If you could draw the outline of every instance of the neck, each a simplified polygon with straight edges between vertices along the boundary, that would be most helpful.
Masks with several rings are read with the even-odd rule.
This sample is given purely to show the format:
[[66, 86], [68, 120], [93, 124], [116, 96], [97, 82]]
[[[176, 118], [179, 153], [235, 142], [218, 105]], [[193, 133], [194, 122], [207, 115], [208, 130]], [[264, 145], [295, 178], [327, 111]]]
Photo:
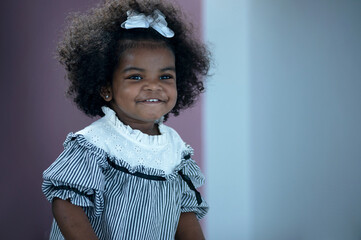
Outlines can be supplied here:
[[154, 121], [143, 121], [128, 117], [127, 115], [123, 113], [119, 107], [115, 104], [113, 104], [112, 108], [114, 112], [115, 112], [118, 119], [124, 124], [129, 126], [133, 129], [139, 130], [140, 131], [145, 134], [152, 135], [161, 135], [158, 125], [159, 124]]
[[133, 129], [139, 130], [140, 131], [145, 134], [152, 135], [160, 135], [160, 133], [159, 128], [157, 123], [147, 123], [131, 121], [127, 121], [124, 119], [119, 118], [118, 113], [117, 115], [118, 119], [124, 124], [129, 126]]
[[149, 127], [139, 128], [131, 126], [133, 129], [137, 129], [146, 134], [151, 135], [160, 135], [160, 130], [159, 132], [158, 124], [153, 124], [153, 126]]

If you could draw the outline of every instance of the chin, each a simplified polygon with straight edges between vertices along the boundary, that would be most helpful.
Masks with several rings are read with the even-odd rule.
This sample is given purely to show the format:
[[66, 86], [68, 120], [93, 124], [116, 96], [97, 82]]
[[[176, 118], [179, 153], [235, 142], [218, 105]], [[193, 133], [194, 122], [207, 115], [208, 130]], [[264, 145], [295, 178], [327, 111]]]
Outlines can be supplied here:
[[153, 122], [158, 120], [164, 116], [165, 115], [160, 115], [156, 114], [158, 115], [152, 115], [144, 116], [143, 120], [150, 122]]

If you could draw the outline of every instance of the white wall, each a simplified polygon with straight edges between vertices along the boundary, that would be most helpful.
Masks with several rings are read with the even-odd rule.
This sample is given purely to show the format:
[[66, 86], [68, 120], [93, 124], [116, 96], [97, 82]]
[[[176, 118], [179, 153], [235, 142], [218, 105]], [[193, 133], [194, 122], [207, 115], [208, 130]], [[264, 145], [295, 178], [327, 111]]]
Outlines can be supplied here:
[[[205, 151], [207, 182], [207, 200], [211, 206], [211, 210], [207, 218], [207, 233], [208, 239], [232, 239], [236, 236], [246, 236], [249, 222], [249, 185], [248, 179], [249, 169], [249, 140], [248, 133], [249, 117], [248, 60], [246, 35], [248, 24], [246, 1], [204, 1], [205, 19], [205, 38], [210, 41], [210, 46], [214, 55], [214, 76], [208, 79], [207, 90], [205, 98], [205, 111], [204, 115], [205, 123]], [[231, 12], [237, 10], [236, 14]]]
[[352, 240], [361, 238], [361, 1], [329, 1], [233, 0], [204, 0], [205, 34], [207, 41], [211, 42], [215, 60], [214, 75], [208, 81], [208, 91], [205, 98], [205, 146], [206, 170], [208, 186], [207, 195], [211, 210], [207, 218], [207, 239], [284, 240], [304, 239], [309, 240]]

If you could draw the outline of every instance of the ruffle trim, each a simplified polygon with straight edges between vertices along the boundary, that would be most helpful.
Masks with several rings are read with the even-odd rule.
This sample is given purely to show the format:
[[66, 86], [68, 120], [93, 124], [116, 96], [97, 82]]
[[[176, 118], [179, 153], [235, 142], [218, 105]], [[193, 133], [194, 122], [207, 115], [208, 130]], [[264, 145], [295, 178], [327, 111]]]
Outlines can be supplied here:
[[59, 198], [63, 200], [67, 200], [69, 199], [72, 204], [78, 206], [83, 207], [86, 212], [88, 216], [98, 216], [102, 213], [104, 206], [104, 201], [99, 191], [93, 191], [92, 189], [88, 189], [80, 186], [74, 186], [60, 182], [56, 181], [48, 180], [44, 180], [42, 187], [43, 192], [49, 202], [52, 202], [54, 198]]
[[97, 155], [98, 163], [101, 168], [105, 170], [111, 168], [112, 168], [107, 161], [108, 159], [118, 166], [126, 168], [132, 174], [137, 172], [148, 175], [159, 176], [166, 178], [167, 181], [171, 181], [179, 178], [178, 171], [182, 170], [184, 174], [188, 175], [191, 179], [196, 188], [204, 183], [204, 177], [199, 168], [195, 162], [191, 157], [193, 154], [193, 149], [188, 146], [183, 152], [181, 161], [179, 165], [175, 167], [171, 174], [165, 174], [164, 170], [147, 167], [140, 165], [133, 167], [124, 160], [111, 156], [106, 152], [102, 149], [94, 145], [87, 140], [86, 140], [84, 136], [80, 134], [69, 133], [64, 143], [64, 149], [69, 147], [75, 142], [92, 153]]
[[198, 220], [202, 219], [207, 213], [209, 209], [208, 205], [204, 205], [206, 206], [202, 206], [198, 207], [199, 206], [191, 207], [182, 207], [181, 210], [182, 213], [187, 212], [193, 212], [195, 213]]
[[104, 118], [105, 119], [111, 123], [117, 130], [119, 132], [123, 135], [127, 136], [127, 137], [143, 144], [150, 145], [158, 145], [156, 146], [168, 144], [167, 143], [168, 141], [168, 137], [167, 132], [164, 126], [160, 120], [158, 124], [158, 125], [161, 135], [149, 135], [144, 133], [139, 130], [131, 128], [129, 125], [126, 125], [118, 119], [115, 112], [110, 108], [103, 105], [102, 110], [105, 115]]

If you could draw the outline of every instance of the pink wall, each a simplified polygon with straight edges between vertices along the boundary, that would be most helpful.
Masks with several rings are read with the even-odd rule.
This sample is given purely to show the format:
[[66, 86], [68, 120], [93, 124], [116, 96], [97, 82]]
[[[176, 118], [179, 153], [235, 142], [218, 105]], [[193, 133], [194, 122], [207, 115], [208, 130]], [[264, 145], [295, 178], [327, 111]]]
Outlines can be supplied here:
[[[45, 199], [41, 191], [42, 175], [43, 170], [58, 156], [62, 149], [62, 144], [68, 132], [79, 130], [93, 120], [84, 116], [69, 100], [64, 97], [66, 82], [63, 77], [64, 73], [61, 67], [53, 58], [56, 43], [67, 12], [72, 11], [84, 10], [98, 1], [92, 0], [65, 0], [59, 1], [37, 0], [32, 1], [22, 0], [13, 1], [3, 0], [0, 4], [0, 12], [1, 36], [0, 40], [1, 104], [1, 160], [2, 172], [0, 176], [1, 202], [0, 206], [1, 218], [1, 239], [47, 239], [51, 221], [50, 205]], [[169, 124], [178, 129], [184, 139], [196, 149], [196, 157], [200, 164], [202, 160], [201, 127], [202, 110], [200, 103], [195, 108], [178, 118], [169, 120]], [[179, 0], [183, 8], [194, 20], [195, 26], [200, 25], [201, 21], [201, 0]]]
[[[175, 128], [186, 142], [192, 146], [195, 150], [195, 155], [194, 157], [198, 164], [202, 167], [203, 158], [202, 129], [202, 114], [203, 116], [202, 107], [202, 97], [194, 107], [183, 112], [177, 118], [171, 117], [167, 124]], [[196, 31], [195, 33], [200, 39], [202, 36], [202, 0], [175, 0], [181, 7], [188, 16], [193, 24]]]

